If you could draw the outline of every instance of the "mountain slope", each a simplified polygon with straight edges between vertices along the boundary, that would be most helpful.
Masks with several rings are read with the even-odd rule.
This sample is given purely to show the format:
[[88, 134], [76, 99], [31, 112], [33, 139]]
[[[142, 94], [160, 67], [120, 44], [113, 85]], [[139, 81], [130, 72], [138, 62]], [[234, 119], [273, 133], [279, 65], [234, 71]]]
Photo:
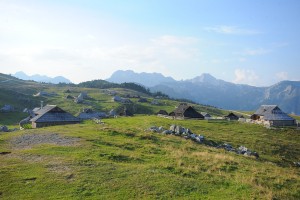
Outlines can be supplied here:
[[72, 82], [68, 79], [62, 76], [58, 76], [53, 78], [43, 75], [36, 74], [31, 76], [24, 73], [25, 72], [19, 71], [21, 72], [17, 72], [12, 76], [14, 76], [21, 79], [26, 80], [33, 80], [39, 82], [52, 83], [56, 84], [61, 83], [70, 83]]
[[[138, 81], [144, 79], [146, 73], [141, 74], [125, 71], [115, 73], [113, 79], [125, 82], [130, 82], [130, 80], [134, 80], [139, 83], [150, 87], [151, 91], [160, 91], [174, 98], [185, 98], [201, 104], [206, 104], [215, 106], [226, 109], [235, 110], [255, 110], [262, 104], [278, 104], [285, 112], [300, 115], [300, 82], [294, 81], [283, 81], [269, 87], [257, 87], [246, 85], [236, 84], [217, 79], [209, 74], [203, 74], [192, 79], [181, 81], [176, 81], [172, 79], [160, 77], [158, 80], [154, 74], [147, 74], [148, 81]], [[119, 73], [123, 76], [118, 77]]]

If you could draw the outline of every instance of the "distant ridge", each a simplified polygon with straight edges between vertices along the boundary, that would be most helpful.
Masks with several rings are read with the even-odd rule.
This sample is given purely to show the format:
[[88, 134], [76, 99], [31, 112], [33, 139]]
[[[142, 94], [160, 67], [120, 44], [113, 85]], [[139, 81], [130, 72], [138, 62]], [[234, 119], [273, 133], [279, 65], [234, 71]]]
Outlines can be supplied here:
[[300, 115], [300, 81], [283, 81], [268, 87], [259, 87], [237, 84], [218, 79], [209, 74], [205, 73], [192, 79], [180, 81], [177, 81], [170, 77], [166, 77], [158, 73], [136, 73], [130, 70], [124, 71], [118, 70], [107, 80], [111, 82], [121, 83], [126, 82], [135, 82], [150, 88], [152, 92], [160, 91], [174, 98], [182, 98], [191, 100], [198, 103], [216, 106], [222, 108], [232, 110], [256, 110], [261, 104], [276, 104], [285, 112]]
[[141, 73], [137, 73], [131, 70], [125, 70], [127, 71], [119, 70], [112, 74], [110, 78], [106, 79], [106, 80], [110, 82], [117, 83], [132, 82], [140, 84], [148, 87], [152, 87], [161, 83], [166, 82], [175, 82], [175, 80], [174, 79], [170, 77], [166, 77], [159, 73], [147, 73], [143, 72]]
[[53, 84], [64, 83], [70, 83], [72, 82], [68, 79], [62, 76], [58, 76], [53, 78], [43, 75], [36, 74], [31, 76], [24, 73], [25, 72], [19, 71], [12, 75], [20, 79], [25, 80], [32, 80], [38, 82], [55, 83]]

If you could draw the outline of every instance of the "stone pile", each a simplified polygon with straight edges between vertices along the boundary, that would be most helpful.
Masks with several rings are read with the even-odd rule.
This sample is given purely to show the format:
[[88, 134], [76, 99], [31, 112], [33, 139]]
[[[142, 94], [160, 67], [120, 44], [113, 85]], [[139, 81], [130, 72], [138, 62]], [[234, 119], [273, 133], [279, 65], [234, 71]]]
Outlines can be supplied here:
[[169, 129], [168, 130], [163, 128], [162, 126], [158, 127], [154, 126], [150, 127], [148, 130], [152, 132], [164, 134], [168, 134], [172, 135], [181, 136], [185, 138], [186, 139], [190, 139], [196, 142], [201, 143], [204, 141], [204, 136], [202, 135], [197, 135], [191, 132], [191, 130], [178, 125], [171, 125]]
[[237, 149], [232, 147], [230, 144], [225, 143], [216, 147], [218, 148], [222, 148], [226, 150], [227, 151], [234, 152], [238, 154], [241, 154], [247, 156], [253, 156], [257, 158], [259, 158], [259, 154], [257, 153], [258, 152], [252, 151], [246, 147], [245, 146], [241, 146], [238, 148]]
[[175, 125], [171, 125], [169, 129], [164, 129], [161, 125], [160, 127], [152, 126], [147, 130], [155, 133], [168, 134], [172, 135], [181, 136], [186, 139], [190, 139], [198, 143], [202, 143], [216, 148], [221, 148], [227, 151], [247, 156], [254, 156], [255, 158], [259, 158], [259, 154], [256, 152], [251, 150], [244, 146], [240, 146], [240, 147], [236, 149], [231, 145], [226, 143], [219, 145], [213, 145], [216, 143], [212, 143], [208, 141], [205, 141], [205, 137], [202, 135], [198, 135], [193, 133], [190, 129], [182, 127], [182, 126]]

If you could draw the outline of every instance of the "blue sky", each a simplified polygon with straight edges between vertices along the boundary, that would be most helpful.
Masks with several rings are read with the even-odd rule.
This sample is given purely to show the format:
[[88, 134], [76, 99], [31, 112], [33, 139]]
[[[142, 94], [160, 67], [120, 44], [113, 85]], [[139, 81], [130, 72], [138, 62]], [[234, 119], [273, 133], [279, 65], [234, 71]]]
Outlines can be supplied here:
[[267, 86], [286, 79], [300, 81], [300, 22], [300, 0], [221, 0], [210, 1], [202, 0], [94, 0], [38, 0], [0, 0], [0, 72], [13, 74], [18, 71], [23, 71], [29, 74], [41, 74], [51, 76], [63, 75], [76, 83], [87, 80], [108, 78], [114, 71], [130, 69], [139, 72], [159, 72], [167, 76], [171, 76], [178, 80], [189, 79], [208, 72], [217, 78], [232, 82], [260, 86]]

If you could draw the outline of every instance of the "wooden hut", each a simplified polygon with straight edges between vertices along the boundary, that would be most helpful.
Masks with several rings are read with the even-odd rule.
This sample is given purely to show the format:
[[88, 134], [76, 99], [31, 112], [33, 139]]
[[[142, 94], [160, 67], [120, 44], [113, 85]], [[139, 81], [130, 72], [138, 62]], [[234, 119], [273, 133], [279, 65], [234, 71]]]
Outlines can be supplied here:
[[34, 111], [35, 116], [30, 120], [32, 124], [32, 128], [37, 128], [41, 127], [57, 125], [72, 124], [79, 123], [80, 121], [79, 119], [55, 105], [46, 105], [46, 106], [39, 108], [35, 108]]
[[256, 120], [262, 122], [266, 125], [273, 126], [292, 126], [296, 124], [296, 123], [295, 119], [289, 116], [285, 113], [276, 105], [262, 105], [251, 117], [252, 120]]
[[164, 110], [159, 110], [157, 113], [157, 115], [168, 115], [168, 112]]
[[190, 118], [199, 119], [204, 119], [204, 116], [198, 112], [191, 106], [190, 106], [185, 103], [181, 103], [174, 111], [169, 114], [169, 115], [174, 117], [177, 118], [181, 118], [186, 119]]
[[237, 115], [233, 113], [229, 113], [227, 116], [225, 116], [224, 115], [225, 119], [232, 120], [238, 120], [239, 119], [239, 115], [238, 117]]

